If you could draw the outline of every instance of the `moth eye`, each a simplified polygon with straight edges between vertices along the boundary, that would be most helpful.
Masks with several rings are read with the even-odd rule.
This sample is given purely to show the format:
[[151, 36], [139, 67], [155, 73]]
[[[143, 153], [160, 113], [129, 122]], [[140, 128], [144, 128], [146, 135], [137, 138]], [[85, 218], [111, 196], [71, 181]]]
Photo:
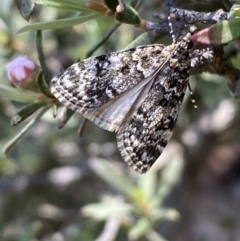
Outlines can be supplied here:
[[189, 49], [193, 48], [194, 45], [192, 41], [189, 41], [187, 48]]
[[168, 105], [168, 101], [167, 98], [163, 98], [159, 101], [159, 105], [163, 107], [166, 107]]

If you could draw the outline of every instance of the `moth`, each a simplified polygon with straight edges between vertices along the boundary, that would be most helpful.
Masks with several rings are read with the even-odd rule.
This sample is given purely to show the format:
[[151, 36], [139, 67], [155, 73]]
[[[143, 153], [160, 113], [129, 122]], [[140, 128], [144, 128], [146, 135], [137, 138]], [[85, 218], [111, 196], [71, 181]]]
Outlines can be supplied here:
[[145, 173], [159, 157], [167, 144], [172, 134], [185, 93], [188, 85], [190, 65], [190, 55], [189, 51], [192, 47], [192, 43], [188, 38], [192, 33], [188, 33], [185, 37], [173, 44], [168, 46], [157, 44], [141, 46], [86, 59], [71, 66], [64, 72], [58, 75], [52, 79], [50, 87], [52, 94], [64, 105], [72, 110], [80, 113], [85, 117], [104, 129], [116, 132], [117, 144], [122, 157], [129, 166], [139, 173]]

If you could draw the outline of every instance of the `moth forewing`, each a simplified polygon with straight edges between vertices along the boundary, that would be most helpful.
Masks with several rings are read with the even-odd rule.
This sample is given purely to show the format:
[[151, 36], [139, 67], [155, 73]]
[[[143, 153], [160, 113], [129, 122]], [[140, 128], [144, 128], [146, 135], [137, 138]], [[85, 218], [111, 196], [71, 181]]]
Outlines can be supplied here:
[[[152, 165], [158, 158], [167, 144], [172, 134], [173, 129], [175, 125], [185, 92], [187, 87], [188, 79], [188, 74], [183, 74], [183, 73], [178, 76], [174, 74], [160, 80], [159, 82], [164, 83], [159, 90], [158, 85], [160, 83], [155, 83], [155, 85], [151, 91], [143, 101], [139, 108], [135, 110], [128, 122], [123, 125], [117, 134], [117, 139], [118, 147], [122, 156], [129, 166], [130, 166], [136, 171], [140, 173], [147, 172]], [[175, 86], [171, 87], [171, 82], [174, 82], [177, 81], [176, 86], [182, 91], [177, 91]]]
[[125, 92], [116, 97], [112, 99], [95, 110], [89, 110], [88, 112], [84, 112], [84, 116], [93, 122], [100, 127], [109, 131], [113, 131], [117, 132], [123, 123], [127, 121], [131, 117], [132, 113], [141, 103], [144, 97], [148, 94], [153, 83], [153, 80], [149, 80], [149, 78], [147, 78], [142, 80], [142, 81]]
[[113, 131], [117, 131], [119, 127], [134, 106], [138, 106], [140, 101], [148, 92], [148, 88], [151, 77], [163, 64], [166, 59], [161, 57], [162, 51], [166, 48], [162, 45], [150, 45], [146, 46], [141, 46], [122, 51], [109, 53], [109, 54], [87, 59], [71, 66], [62, 74], [55, 77], [51, 82], [51, 90], [55, 97], [64, 105], [75, 111], [81, 113], [85, 117], [106, 130]]

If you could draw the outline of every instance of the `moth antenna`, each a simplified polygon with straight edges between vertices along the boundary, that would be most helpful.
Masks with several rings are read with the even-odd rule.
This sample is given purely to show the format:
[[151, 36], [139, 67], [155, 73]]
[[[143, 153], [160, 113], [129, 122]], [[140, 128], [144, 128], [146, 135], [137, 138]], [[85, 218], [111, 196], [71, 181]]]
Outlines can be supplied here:
[[193, 93], [190, 85], [188, 82], [188, 86], [190, 93], [190, 98], [194, 108], [196, 111], [197, 113], [198, 109], [198, 106], [196, 105], [196, 101], [193, 97]]
[[172, 38], [173, 43], [174, 45], [177, 41], [176, 40], [176, 36], [173, 29], [173, 20], [171, 16], [168, 16], [168, 23], [170, 30], [170, 34]]

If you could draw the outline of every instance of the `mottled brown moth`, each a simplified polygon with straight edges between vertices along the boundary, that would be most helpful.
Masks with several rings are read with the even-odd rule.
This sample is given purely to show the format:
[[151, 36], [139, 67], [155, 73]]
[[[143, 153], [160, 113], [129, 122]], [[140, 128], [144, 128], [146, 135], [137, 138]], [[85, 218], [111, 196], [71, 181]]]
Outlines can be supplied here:
[[172, 134], [185, 93], [188, 85], [191, 60], [189, 51], [192, 46], [192, 42], [188, 39], [191, 34], [189, 33], [181, 39], [172, 45], [166, 46], [158, 44], [141, 46], [86, 59], [71, 66], [64, 72], [53, 78], [51, 82], [51, 91], [56, 98], [64, 105], [72, 110], [80, 113], [86, 118], [92, 121], [100, 127], [109, 131], [113, 131], [117, 133], [117, 144], [120, 152], [126, 163], [139, 173], [146, 173], [152, 165], [158, 158], [167, 144]]

